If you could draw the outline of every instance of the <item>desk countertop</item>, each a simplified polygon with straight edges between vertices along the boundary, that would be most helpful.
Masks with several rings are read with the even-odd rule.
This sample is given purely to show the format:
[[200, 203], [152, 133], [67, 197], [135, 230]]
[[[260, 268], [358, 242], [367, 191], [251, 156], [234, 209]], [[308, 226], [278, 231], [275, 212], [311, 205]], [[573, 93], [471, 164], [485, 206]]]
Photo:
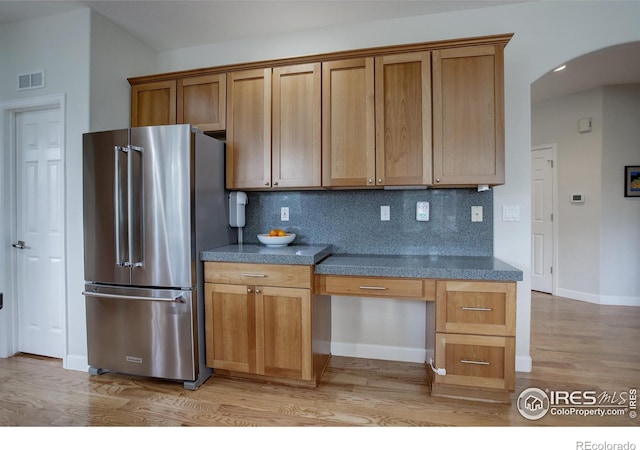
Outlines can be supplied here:
[[522, 271], [492, 257], [450, 256], [379, 255], [369, 255], [335, 254], [326, 258], [315, 266], [315, 274], [321, 274], [399, 277], [441, 279], [489, 280], [496, 281], [521, 281], [523, 277]]

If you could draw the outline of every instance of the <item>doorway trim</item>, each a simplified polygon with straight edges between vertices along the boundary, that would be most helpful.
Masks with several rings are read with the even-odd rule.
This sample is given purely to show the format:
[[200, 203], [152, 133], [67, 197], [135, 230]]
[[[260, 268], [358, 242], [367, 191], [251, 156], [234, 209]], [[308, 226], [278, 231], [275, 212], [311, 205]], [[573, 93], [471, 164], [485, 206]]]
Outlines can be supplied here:
[[[43, 96], [26, 98], [0, 102], [0, 117], [2, 121], [0, 128], [0, 146], [3, 150], [0, 154], [0, 178], [4, 180], [0, 186], [0, 209], [6, 217], [13, 217], [13, 213], [16, 209], [16, 175], [15, 171], [16, 163], [16, 115], [23, 112], [34, 111], [46, 109], [59, 109], [63, 132], [61, 138], [62, 153], [64, 160], [63, 165], [67, 167], [66, 134], [66, 94], [54, 94]], [[4, 276], [4, 300], [5, 316], [0, 315], [0, 346], [0, 358], [10, 357], [18, 351], [18, 308], [15, 303], [17, 270], [16, 269], [16, 257], [13, 252], [8, 251], [9, 242], [15, 242], [17, 230], [16, 220], [12, 220], [7, 224], [0, 225], [0, 237], [5, 245], [0, 246], [0, 261], [2, 266], [10, 269]], [[65, 259], [63, 278], [65, 287], [67, 282], [67, 268], [66, 219], [63, 223], [63, 244]], [[64, 305], [64, 334], [67, 335], [67, 297], [65, 288]], [[63, 367], [65, 366], [68, 349], [65, 337], [65, 346], [63, 354]], [[66, 216], [66, 180], [63, 195], [65, 218]]]
[[[558, 226], [559, 222], [558, 205], [558, 188], [557, 169], [558, 165], [557, 154], [557, 146], [556, 143], [532, 146], [531, 149], [530, 159], [535, 151], [549, 149], [551, 150], [553, 163], [552, 168], [552, 176], [553, 180], [552, 185], [552, 216], [553, 214], [552, 229], [553, 236], [552, 249], [553, 254], [552, 257], [552, 295], [556, 295], [557, 285], [557, 281], [560, 273], [560, 269], [558, 266]], [[533, 240], [533, 235], [531, 237]]]

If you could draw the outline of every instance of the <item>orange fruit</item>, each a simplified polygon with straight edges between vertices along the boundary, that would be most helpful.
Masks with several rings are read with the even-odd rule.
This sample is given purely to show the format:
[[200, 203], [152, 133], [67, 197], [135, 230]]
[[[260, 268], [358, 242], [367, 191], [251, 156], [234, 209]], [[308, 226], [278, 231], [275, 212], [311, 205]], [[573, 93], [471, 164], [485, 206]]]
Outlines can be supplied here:
[[287, 233], [286, 232], [282, 230], [278, 230], [278, 234], [276, 235], [281, 236], [287, 236]]
[[270, 229], [269, 236], [273, 236], [274, 237], [279, 235], [279, 230], [277, 229], [272, 229], [271, 231]]

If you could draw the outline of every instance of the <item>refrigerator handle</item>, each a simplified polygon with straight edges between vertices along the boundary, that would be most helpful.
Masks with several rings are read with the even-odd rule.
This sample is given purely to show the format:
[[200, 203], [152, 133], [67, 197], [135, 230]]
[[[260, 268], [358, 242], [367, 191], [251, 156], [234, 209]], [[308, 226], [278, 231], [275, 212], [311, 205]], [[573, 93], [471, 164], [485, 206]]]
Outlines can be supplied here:
[[134, 267], [139, 267], [143, 266], [144, 257], [143, 218], [143, 198], [144, 200], [143, 189], [144, 184], [143, 175], [143, 154], [144, 148], [136, 146], [130, 145], [128, 155], [129, 168], [128, 177], [128, 203], [129, 213], [128, 231], [129, 263]]
[[120, 146], [115, 146], [114, 194], [114, 212], [115, 244], [115, 252], [116, 266], [123, 267], [129, 266], [128, 253], [127, 244], [129, 240], [128, 235], [128, 211], [129, 207], [125, 199], [129, 196], [123, 194], [122, 184], [123, 186], [121, 163], [121, 153], [128, 153], [128, 148]]
[[107, 298], [114, 299], [134, 300], [153, 301], [166, 302], [183, 303], [187, 303], [182, 295], [180, 295], [169, 297], [152, 297], [138, 296], [124, 295], [114, 294], [100, 293], [88, 291], [83, 291], [82, 295], [89, 297]]

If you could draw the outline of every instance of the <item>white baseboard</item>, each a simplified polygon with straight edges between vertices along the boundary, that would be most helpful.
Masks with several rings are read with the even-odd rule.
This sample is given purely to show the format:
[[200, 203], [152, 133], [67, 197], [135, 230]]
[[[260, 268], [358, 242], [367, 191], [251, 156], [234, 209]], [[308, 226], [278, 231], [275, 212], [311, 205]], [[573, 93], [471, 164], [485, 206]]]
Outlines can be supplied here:
[[601, 305], [622, 306], [640, 306], [640, 296], [620, 296], [602, 295], [566, 289], [557, 288], [555, 295], [571, 299], [578, 300]]
[[516, 366], [515, 368], [516, 372], [531, 372], [532, 370], [532, 358], [529, 356], [520, 356], [516, 355]]
[[331, 355], [340, 356], [375, 359], [396, 361], [424, 363], [427, 359], [427, 351], [423, 348], [417, 348], [397, 347], [377, 345], [336, 342], [331, 342]]
[[74, 370], [79, 371], [88, 372], [88, 368], [89, 368], [87, 356], [79, 355], [67, 355], [64, 359], [63, 364], [63, 368], [70, 370]]

